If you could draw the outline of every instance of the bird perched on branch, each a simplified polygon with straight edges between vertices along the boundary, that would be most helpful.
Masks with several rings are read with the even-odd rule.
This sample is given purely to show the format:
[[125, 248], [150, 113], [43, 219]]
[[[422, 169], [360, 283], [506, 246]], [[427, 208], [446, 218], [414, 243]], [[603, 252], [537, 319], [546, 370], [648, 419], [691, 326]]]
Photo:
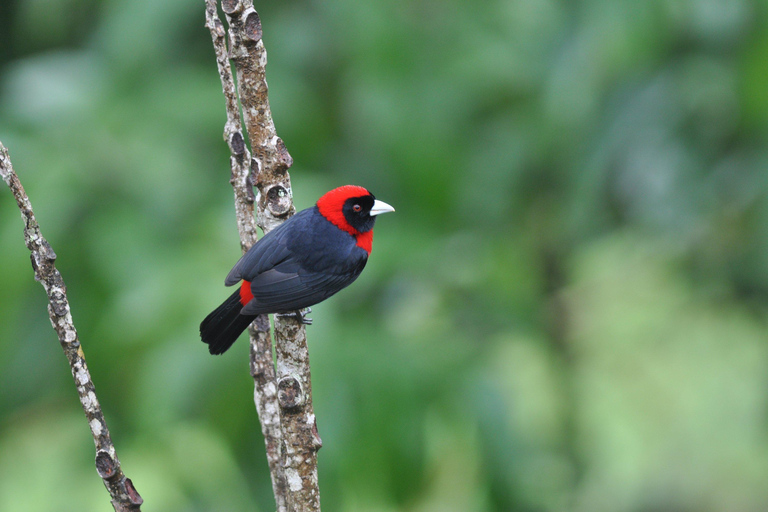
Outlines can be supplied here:
[[348, 185], [331, 190], [321, 197], [314, 206], [296, 214], [261, 238], [235, 265], [226, 278], [225, 285], [230, 286], [240, 283], [239, 289], [204, 319], [200, 326], [201, 339], [208, 345], [211, 354], [223, 354], [259, 314], [272, 313], [294, 316], [303, 323], [311, 323], [302, 310], [322, 301], [349, 285], [359, 276], [365, 266], [372, 249], [373, 229], [377, 214], [395, 211], [393, 207], [377, 199], [363, 187]]

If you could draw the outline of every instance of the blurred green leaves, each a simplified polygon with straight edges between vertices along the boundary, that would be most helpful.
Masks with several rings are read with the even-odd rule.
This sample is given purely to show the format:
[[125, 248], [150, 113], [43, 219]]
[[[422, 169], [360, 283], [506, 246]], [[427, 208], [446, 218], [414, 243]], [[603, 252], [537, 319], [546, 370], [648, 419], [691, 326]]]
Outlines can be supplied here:
[[644, 509], [705, 506], [712, 510], [757, 510], [767, 498], [764, 484], [767, 473], [764, 417], [766, 393], [763, 379], [768, 355], [763, 326], [748, 310], [698, 293], [694, 284], [679, 274], [679, 255], [667, 245], [626, 233], [603, 241], [581, 254], [573, 287], [565, 294], [573, 315], [572, 341], [577, 361], [576, 374], [581, 447], [589, 471], [581, 495], [589, 510], [637, 510], [638, 504]]

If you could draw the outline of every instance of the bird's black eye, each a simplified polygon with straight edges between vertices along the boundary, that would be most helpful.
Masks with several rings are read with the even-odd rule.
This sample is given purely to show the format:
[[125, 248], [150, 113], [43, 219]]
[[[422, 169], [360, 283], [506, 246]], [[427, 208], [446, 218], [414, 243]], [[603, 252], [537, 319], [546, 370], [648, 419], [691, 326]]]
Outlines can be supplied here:
[[363, 209], [362, 208], [359, 204], [355, 204], [353, 207], [353, 211], [355, 212], [359, 212]]

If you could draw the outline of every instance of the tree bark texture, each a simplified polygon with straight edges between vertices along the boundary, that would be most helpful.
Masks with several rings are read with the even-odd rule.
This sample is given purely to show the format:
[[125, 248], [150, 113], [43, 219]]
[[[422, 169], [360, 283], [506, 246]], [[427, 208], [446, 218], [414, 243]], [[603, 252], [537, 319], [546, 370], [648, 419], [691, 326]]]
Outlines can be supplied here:
[[[206, 0], [206, 24], [211, 32], [227, 109], [224, 137], [231, 149], [232, 184], [235, 190], [235, 202], [242, 249], [247, 250], [256, 240], [256, 222], [266, 234], [295, 213], [288, 170], [293, 162], [282, 140], [277, 136], [269, 104], [265, 69], [267, 57], [263, 43], [261, 21], [250, 0], [222, 0], [221, 7], [227, 18], [228, 35], [218, 17], [215, 0]], [[317, 451], [322, 446], [313, 412], [309, 361], [304, 324], [291, 317], [274, 317], [277, 368], [273, 363], [268, 317], [262, 315], [256, 319], [249, 329], [251, 336], [251, 370], [255, 383], [255, 400], [264, 436], [278, 511], [320, 511], [317, 469]], [[240, 103], [253, 158], [245, 146], [237, 99]], [[237, 96], [228, 58], [234, 64], [237, 76]], [[253, 218], [255, 201], [258, 221]], [[224, 41], [227, 34], [229, 43], [229, 52]], [[253, 185], [259, 190], [254, 197]]]
[[58, 336], [62, 348], [68, 360], [80, 400], [92, 434], [96, 448], [96, 469], [112, 498], [112, 504], [116, 512], [139, 511], [143, 501], [130, 480], [123, 473], [86, 363], [84, 354], [72, 318], [63, 278], [55, 266], [56, 255], [49, 243], [42, 235], [34, 215], [30, 201], [12, 166], [7, 149], [0, 143], [0, 174], [14, 195], [25, 225], [24, 236], [26, 244], [31, 253], [31, 261], [35, 274], [35, 279], [41, 283], [49, 298], [48, 311], [51, 323]]

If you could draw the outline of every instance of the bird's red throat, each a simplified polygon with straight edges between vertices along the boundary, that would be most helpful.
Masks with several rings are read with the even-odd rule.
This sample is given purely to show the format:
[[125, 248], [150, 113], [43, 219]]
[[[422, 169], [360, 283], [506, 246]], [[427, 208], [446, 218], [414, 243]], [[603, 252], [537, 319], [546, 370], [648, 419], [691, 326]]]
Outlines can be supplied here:
[[352, 197], [364, 196], [370, 194], [365, 188], [358, 186], [350, 185], [346, 185], [330, 191], [322, 196], [317, 202], [317, 206], [320, 213], [329, 221], [341, 230], [345, 231], [355, 237], [356, 241], [356, 245], [360, 247], [370, 254], [372, 249], [373, 231], [361, 232], [356, 229], [349, 224], [343, 214], [343, 208], [345, 201]]
[[354, 235], [356, 240], [356, 246], [360, 247], [366, 251], [370, 255], [372, 249], [373, 233], [373, 229], [364, 233], [360, 233], [356, 235]]

